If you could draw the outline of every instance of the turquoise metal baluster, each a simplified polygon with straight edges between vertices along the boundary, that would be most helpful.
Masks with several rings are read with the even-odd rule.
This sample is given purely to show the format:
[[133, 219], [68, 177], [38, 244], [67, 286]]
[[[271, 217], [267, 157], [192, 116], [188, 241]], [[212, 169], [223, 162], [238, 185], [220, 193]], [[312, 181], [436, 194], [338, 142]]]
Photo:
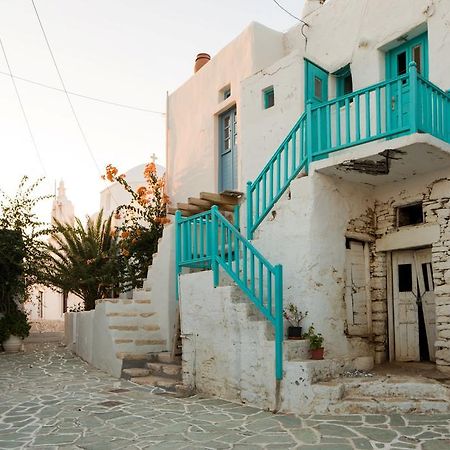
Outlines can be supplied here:
[[211, 209], [211, 254], [211, 265], [213, 272], [213, 279], [214, 287], [217, 287], [219, 284], [219, 276], [218, 253], [218, 237], [219, 233], [218, 220], [218, 208], [215, 204]]
[[391, 92], [391, 81], [386, 84], [385, 92], [385, 96], [386, 122], [386, 131], [387, 133], [392, 131], [392, 112], [391, 99], [392, 101]]
[[272, 273], [268, 268], [267, 273], [267, 308], [269, 311], [271, 315], [273, 315], [272, 304]]
[[336, 146], [338, 149], [341, 145], [341, 112], [340, 107], [338, 102], [336, 105], [335, 103], [336, 119]]
[[272, 161], [272, 164], [270, 166], [269, 178], [270, 182], [269, 190], [270, 194], [270, 202], [272, 203], [274, 199], [274, 164]]
[[417, 64], [413, 61], [409, 65], [409, 73], [410, 95], [410, 129], [411, 133], [415, 133], [418, 131], [417, 118], [418, 114], [417, 105]]
[[357, 94], [354, 99], [355, 103], [355, 135], [356, 143], [360, 142], [361, 137], [361, 133], [360, 112], [360, 98], [359, 94]]
[[275, 321], [274, 319], [275, 327], [275, 355], [276, 377], [277, 380], [281, 380], [283, 376], [283, 339], [284, 335], [283, 322], [283, 283], [282, 266], [278, 264], [275, 268]]
[[254, 262], [255, 257], [253, 253], [251, 251], [250, 253], [250, 281], [251, 291], [252, 295], [255, 295], [255, 260]]
[[198, 219], [194, 219], [192, 220], [193, 234], [193, 255], [192, 255], [194, 260], [198, 258]]
[[247, 193], [246, 197], [247, 205], [247, 239], [250, 240], [253, 238], [253, 208], [252, 187], [252, 182], [248, 180], [247, 185]]
[[312, 138], [312, 101], [308, 99], [306, 106], [306, 160], [307, 158], [306, 166], [306, 172], [309, 173], [309, 167], [312, 161], [312, 155], [313, 151], [312, 146], [313, 145]]
[[348, 96], [345, 100], [345, 119], [346, 139], [346, 143], [349, 144], [351, 140], [350, 118], [350, 107], [349, 100]]
[[262, 261], [259, 261], [259, 300], [262, 307], [264, 304], [264, 274], [263, 265]]
[[276, 194], [277, 196], [281, 189], [281, 153], [282, 152], [278, 153], [276, 160], [277, 162], [276, 167], [277, 165], [277, 179], [276, 190]]
[[377, 87], [375, 93], [376, 91], [376, 131], [377, 135], [380, 135], [381, 133], [381, 96], [380, 87]]
[[287, 141], [283, 150], [284, 162], [284, 184], [287, 184], [289, 177], [288, 173], [289, 153], [289, 141]]
[[398, 117], [399, 127], [402, 128], [403, 122], [403, 95], [402, 97], [403, 92], [402, 85], [402, 81], [398, 79], [397, 83], [397, 87], [398, 107]]
[[262, 205], [261, 210], [264, 212], [266, 210], [267, 206], [267, 193], [266, 178], [267, 172], [265, 172], [261, 180], [262, 186]]
[[371, 119], [370, 100], [370, 91], [365, 92], [365, 101], [366, 121], [366, 139], [370, 138], [371, 134]]
[[298, 127], [293, 134], [292, 141], [292, 157], [291, 161], [292, 167], [291, 165], [292, 176], [296, 171], [296, 153], [297, 149], [296, 148], [296, 144], [298, 132]]
[[326, 149], [329, 150], [332, 148], [331, 129], [331, 105], [327, 103], [325, 112], [326, 118]]

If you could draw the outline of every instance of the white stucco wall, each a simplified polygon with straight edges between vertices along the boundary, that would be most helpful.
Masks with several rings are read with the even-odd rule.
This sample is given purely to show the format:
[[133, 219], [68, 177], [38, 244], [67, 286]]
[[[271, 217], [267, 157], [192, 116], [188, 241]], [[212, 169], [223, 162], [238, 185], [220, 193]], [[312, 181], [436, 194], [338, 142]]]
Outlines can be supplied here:
[[[168, 192], [173, 203], [186, 201], [189, 196], [197, 196], [202, 191], [217, 192], [218, 186], [217, 166], [218, 142], [218, 115], [237, 104], [238, 119], [241, 112], [241, 92], [240, 81], [264, 68], [283, 56], [282, 34], [257, 23], [253, 23], [215, 56], [183, 85], [170, 95], [168, 101], [168, 153], [167, 158]], [[220, 91], [229, 84], [231, 88], [231, 97], [222, 102]], [[241, 147], [240, 125], [238, 125], [238, 155]]]

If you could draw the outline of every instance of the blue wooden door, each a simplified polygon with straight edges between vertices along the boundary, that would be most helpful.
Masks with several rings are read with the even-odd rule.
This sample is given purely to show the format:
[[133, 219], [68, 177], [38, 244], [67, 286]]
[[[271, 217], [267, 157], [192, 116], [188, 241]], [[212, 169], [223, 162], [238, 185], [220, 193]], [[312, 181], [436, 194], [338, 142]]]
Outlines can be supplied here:
[[[328, 100], [328, 72], [318, 66], [307, 60], [305, 60], [305, 104], [310, 101], [315, 104], [324, 102]], [[315, 110], [312, 115], [312, 150], [313, 156], [321, 151], [326, 150], [327, 142], [327, 133], [325, 111], [324, 109], [321, 111]], [[328, 155], [322, 155], [312, 159], [320, 159], [325, 157]]]
[[[386, 55], [386, 76], [387, 80], [395, 78], [408, 73], [409, 64], [414, 61], [417, 66], [417, 72], [428, 80], [428, 55], [427, 32], [417, 37], [400, 45], [389, 51]], [[390, 108], [390, 117], [387, 121], [387, 131], [392, 131], [399, 130], [409, 125], [409, 92], [410, 88], [408, 79], [406, 78], [400, 84], [393, 84], [388, 86], [390, 98], [387, 99], [387, 108]]]
[[222, 114], [219, 119], [220, 130], [219, 155], [219, 192], [230, 190], [236, 190], [237, 186], [237, 172], [236, 168], [237, 164], [237, 120], [236, 107]]

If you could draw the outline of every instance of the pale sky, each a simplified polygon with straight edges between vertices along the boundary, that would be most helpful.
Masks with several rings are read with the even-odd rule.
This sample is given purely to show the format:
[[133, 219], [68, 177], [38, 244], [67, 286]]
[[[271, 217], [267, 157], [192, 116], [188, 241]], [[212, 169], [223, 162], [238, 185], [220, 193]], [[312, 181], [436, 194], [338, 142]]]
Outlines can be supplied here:
[[[277, 30], [283, 31], [296, 24], [296, 20], [278, 8], [272, 0], [171, 0], [34, 0], [68, 91], [150, 110], [165, 112], [166, 91], [171, 92], [191, 76], [196, 53], [207, 52], [213, 56], [252, 21], [257, 21]], [[106, 187], [84, 143], [64, 93], [16, 79], [17, 86], [34, 135], [47, 177], [44, 192], [53, 193], [55, 181], [64, 178], [68, 197], [74, 202], [76, 215], [82, 216], [98, 209], [100, 190]], [[157, 163], [165, 165], [165, 119], [163, 115], [132, 110], [71, 96], [72, 103], [92, 149], [96, 161], [101, 170], [109, 163], [116, 165], [121, 172], [146, 161], [153, 152], [158, 156]], [[59, 88], [61, 86], [36, 17], [31, 0], [0, 0], [0, 36], [14, 75]], [[0, 189], [13, 193], [20, 178], [25, 174], [33, 178], [44, 174], [27, 130], [11, 80], [8, 76], [0, 73], [0, 141], [1, 163]], [[303, 0], [280, 0], [279, 2], [295, 15], [301, 15]], [[8, 73], [5, 57], [0, 52], [0, 72]], [[40, 214], [51, 214], [49, 204]]]

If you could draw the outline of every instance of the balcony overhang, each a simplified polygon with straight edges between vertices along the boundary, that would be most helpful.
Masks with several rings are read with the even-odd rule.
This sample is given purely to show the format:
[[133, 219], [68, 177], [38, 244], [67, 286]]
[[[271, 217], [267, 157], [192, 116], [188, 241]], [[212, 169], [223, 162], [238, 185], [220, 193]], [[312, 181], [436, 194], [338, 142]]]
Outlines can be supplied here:
[[450, 167], [450, 144], [428, 134], [416, 133], [409, 135], [387, 140], [380, 140], [345, 149], [331, 154], [327, 158], [313, 163], [311, 168], [318, 172], [351, 182], [378, 185], [407, 179], [412, 176], [419, 175]]

